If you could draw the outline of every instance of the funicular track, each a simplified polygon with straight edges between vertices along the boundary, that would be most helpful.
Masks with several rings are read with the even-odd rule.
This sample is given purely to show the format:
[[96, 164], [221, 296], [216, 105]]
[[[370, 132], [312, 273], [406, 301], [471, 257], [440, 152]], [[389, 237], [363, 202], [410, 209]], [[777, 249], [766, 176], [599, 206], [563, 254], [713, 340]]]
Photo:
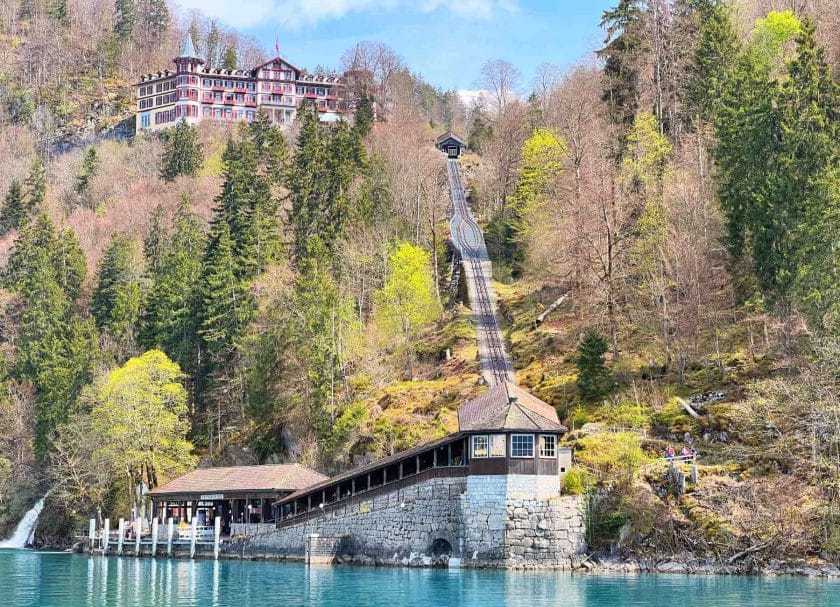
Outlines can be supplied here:
[[514, 371], [506, 350], [496, 314], [494, 293], [492, 289], [490, 261], [481, 229], [473, 217], [467, 203], [457, 161], [449, 158], [447, 164], [452, 204], [452, 217], [450, 225], [453, 242], [459, 253], [467, 285], [470, 302], [477, 327], [482, 374], [485, 380], [491, 385], [514, 380]]

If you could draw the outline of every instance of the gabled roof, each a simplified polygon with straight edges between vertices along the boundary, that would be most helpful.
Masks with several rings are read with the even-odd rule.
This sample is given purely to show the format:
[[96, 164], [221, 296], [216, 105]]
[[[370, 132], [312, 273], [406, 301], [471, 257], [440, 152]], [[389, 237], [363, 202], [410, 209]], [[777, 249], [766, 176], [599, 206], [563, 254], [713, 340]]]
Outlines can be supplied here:
[[255, 72], [260, 69], [264, 67], [274, 63], [278, 61], [287, 65], [297, 72], [301, 72], [303, 71], [284, 59], [279, 56], [277, 56], [253, 68]]
[[493, 387], [483, 394], [463, 404], [458, 410], [459, 432], [506, 430], [548, 430], [564, 432], [566, 428], [560, 423], [558, 415], [554, 407], [509, 382], [504, 382]]
[[466, 146], [466, 142], [461, 138], [454, 134], [451, 130], [439, 136], [436, 140], [436, 145], [439, 145], [449, 139], [451, 139], [459, 143], [463, 146]]
[[296, 491], [326, 480], [325, 476], [298, 464], [280, 464], [273, 465], [221, 467], [197, 469], [152, 490], [151, 495], [167, 495], [197, 493], [215, 493], [261, 491]]

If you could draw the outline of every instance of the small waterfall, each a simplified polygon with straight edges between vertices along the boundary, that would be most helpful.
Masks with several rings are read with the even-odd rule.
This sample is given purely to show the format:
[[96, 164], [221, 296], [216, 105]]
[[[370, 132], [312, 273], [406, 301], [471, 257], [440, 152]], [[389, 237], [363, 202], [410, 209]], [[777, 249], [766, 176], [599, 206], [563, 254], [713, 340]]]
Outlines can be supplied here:
[[8, 539], [4, 541], [0, 541], [0, 549], [21, 549], [32, 544], [34, 538], [34, 534], [38, 518], [44, 507], [46, 496], [39, 499], [30, 510], [26, 513], [17, 526], [12, 536]]

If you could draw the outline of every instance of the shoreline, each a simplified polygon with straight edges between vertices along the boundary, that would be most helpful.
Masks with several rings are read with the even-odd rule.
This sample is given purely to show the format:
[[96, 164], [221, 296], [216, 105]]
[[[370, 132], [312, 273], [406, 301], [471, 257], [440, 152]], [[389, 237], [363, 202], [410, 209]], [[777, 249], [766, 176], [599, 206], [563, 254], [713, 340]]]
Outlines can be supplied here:
[[[774, 577], [805, 577], [815, 579], [840, 580], [840, 563], [774, 559], [764, 565], [723, 563], [709, 559], [674, 557], [657, 560], [641, 558], [636, 559], [602, 558], [595, 556], [582, 560], [576, 560], [567, 566], [551, 566], [506, 564], [495, 562], [472, 562], [461, 557], [459, 566], [450, 567], [446, 557], [431, 557], [422, 554], [413, 558], [386, 559], [359, 554], [337, 556], [334, 562], [315, 565], [320, 566], [423, 569], [447, 569], [517, 571], [560, 571], [583, 575], [607, 575], [670, 574], [712, 576]], [[218, 559], [230, 560], [304, 564], [306, 559], [301, 555], [238, 554], [234, 552], [221, 552]], [[46, 547], [26, 549], [41, 553], [91, 554], [86, 551]], [[143, 555], [139, 558], [190, 560], [188, 555], [176, 555], [172, 557]], [[212, 554], [197, 553], [194, 559], [213, 560]], [[136, 558], [129, 551], [121, 557]], [[112, 553], [108, 557], [120, 557]]]

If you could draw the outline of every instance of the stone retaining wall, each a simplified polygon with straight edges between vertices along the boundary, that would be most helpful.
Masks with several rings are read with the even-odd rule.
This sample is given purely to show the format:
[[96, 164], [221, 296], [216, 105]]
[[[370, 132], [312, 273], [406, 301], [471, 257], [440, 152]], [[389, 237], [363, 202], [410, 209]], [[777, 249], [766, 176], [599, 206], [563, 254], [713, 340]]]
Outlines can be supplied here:
[[555, 481], [550, 477], [508, 475], [429, 479], [416, 485], [366, 500], [359, 498], [314, 514], [311, 518], [277, 529], [260, 529], [242, 542], [232, 542], [222, 547], [223, 552], [233, 555], [257, 558], [304, 559], [307, 539], [311, 534], [343, 538], [341, 549], [343, 555], [361, 557], [384, 564], [397, 564], [413, 554], [432, 555], [436, 547], [461, 558], [461, 566], [528, 567], [567, 568], [585, 550], [583, 513], [578, 496], [556, 496], [537, 500], [536, 495], [552, 491]]

